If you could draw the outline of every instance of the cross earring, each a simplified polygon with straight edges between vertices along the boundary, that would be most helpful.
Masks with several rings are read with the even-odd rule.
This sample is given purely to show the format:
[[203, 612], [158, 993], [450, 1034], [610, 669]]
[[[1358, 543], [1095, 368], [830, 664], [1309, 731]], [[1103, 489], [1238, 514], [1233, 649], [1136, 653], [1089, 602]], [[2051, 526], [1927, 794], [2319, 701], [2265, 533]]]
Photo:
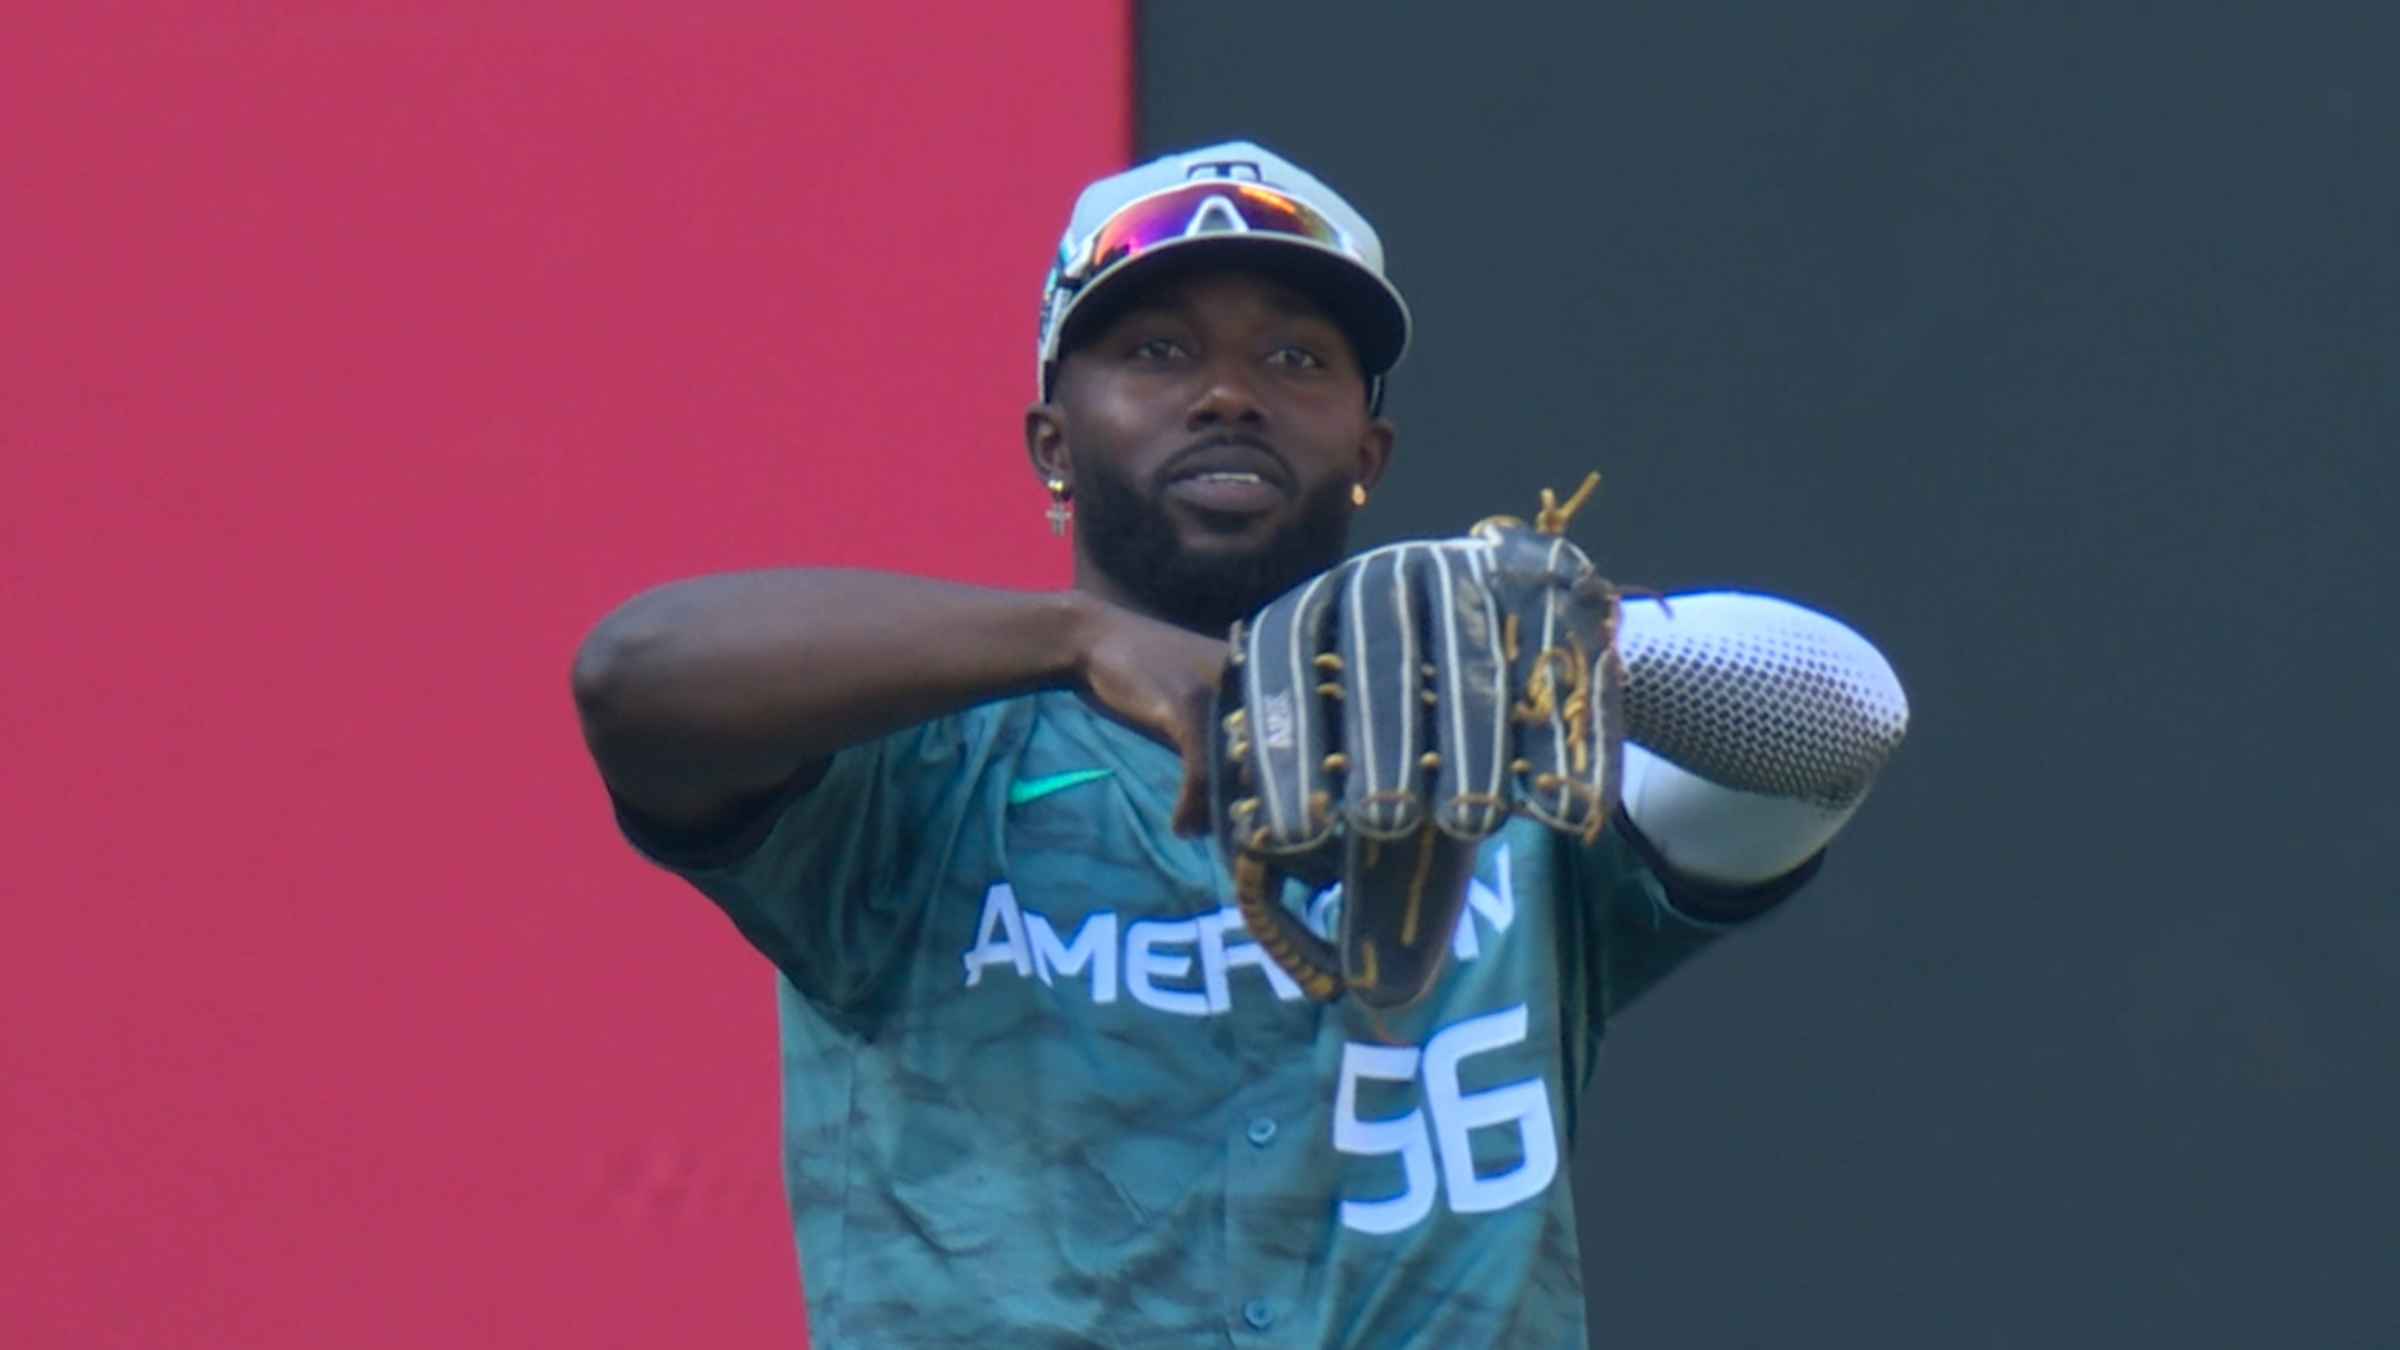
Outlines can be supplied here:
[[1072, 519], [1072, 508], [1069, 504], [1069, 491], [1065, 480], [1053, 476], [1045, 483], [1052, 498], [1046, 513], [1053, 536], [1064, 536]]

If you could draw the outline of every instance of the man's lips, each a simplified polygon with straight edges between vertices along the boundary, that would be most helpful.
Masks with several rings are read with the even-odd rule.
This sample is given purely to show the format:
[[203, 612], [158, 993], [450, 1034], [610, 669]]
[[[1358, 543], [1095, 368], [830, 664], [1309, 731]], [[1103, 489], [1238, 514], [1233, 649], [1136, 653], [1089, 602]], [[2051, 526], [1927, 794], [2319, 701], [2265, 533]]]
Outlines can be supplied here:
[[1263, 440], [1229, 435], [1204, 441], [1178, 454], [1168, 463], [1162, 477], [1169, 488], [1187, 484], [1223, 484], [1266, 487], [1278, 495], [1289, 494], [1292, 486], [1291, 474], [1279, 456]]
[[1292, 480], [1288, 469], [1272, 448], [1259, 439], [1228, 434], [1203, 441], [1172, 458], [1163, 473], [1165, 498], [1217, 518], [1262, 516], [1275, 511], [1289, 498]]
[[1265, 515], [1278, 509], [1286, 499], [1283, 492], [1260, 476], [1252, 473], [1214, 472], [1176, 479], [1167, 486], [1164, 495], [1166, 499], [1216, 517], [1252, 517]]

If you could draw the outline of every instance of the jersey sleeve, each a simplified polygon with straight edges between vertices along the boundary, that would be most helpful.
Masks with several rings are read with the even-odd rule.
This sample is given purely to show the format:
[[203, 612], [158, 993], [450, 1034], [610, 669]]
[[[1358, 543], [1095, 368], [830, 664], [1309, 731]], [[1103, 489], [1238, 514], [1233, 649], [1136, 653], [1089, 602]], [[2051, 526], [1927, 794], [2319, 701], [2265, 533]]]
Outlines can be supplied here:
[[803, 996], [842, 1008], [862, 1000], [910, 943], [945, 857], [974, 816], [980, 782], [1003, 718], [994, 704], [922, 724], [838, 752], [814, 787], [786, 794], [728, 836], [716, 839], [668, 838], [618, 806], [619, 827], [644, 857], [688, 881], [727, 915], [748, 943], [768, 958]]
[[1570, 845], [1573, 888], [1585, 908], [1592, 945], [1587, 966], [1596, 989], [1592, 1007], [1603, 1018], [1613, 1016], [1716, 939], [1771, 912], [1810, 881], [1823, 863], [1823, 850], [1784, 875], [1757, 886], [1733, 888], [1717, 886], [1674, 873], [1621, 809], [1600, 839], [1587, 849]]

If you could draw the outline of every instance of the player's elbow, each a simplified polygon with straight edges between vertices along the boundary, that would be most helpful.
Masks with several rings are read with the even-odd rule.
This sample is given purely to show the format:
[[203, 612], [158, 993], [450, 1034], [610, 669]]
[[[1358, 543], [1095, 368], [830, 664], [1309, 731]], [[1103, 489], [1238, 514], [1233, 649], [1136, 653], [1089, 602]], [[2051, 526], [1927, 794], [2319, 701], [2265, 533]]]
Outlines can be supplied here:
[[643, 702], [644, 669], [655, 668], [669, 635], [646, 597], [636, 597], [607, 616], [586, 635], [574, 654], [570, 672], [571, 691], [588, 739], [597, 746], [627, 724]]

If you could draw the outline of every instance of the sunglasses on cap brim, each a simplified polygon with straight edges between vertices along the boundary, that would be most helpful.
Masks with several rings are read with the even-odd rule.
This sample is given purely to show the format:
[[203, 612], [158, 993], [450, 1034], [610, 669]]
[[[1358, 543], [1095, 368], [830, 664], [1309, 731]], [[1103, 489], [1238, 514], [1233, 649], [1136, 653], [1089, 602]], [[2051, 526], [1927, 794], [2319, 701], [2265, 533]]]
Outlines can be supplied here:
[[1316, 208], [1295, 197], [1257, 182], [1212, 179], [1183, 184], [1138, 198], [1111, 215], [1076, 254], [1073, 264], [1062, 273], [1059, 287], [1072, 292], [1116, 265], [1164, 244], [1195, 237], [1252, 234], [1282, 236], [1323, 247], [1354, 259], [1358, 257], [1348, 235]]

